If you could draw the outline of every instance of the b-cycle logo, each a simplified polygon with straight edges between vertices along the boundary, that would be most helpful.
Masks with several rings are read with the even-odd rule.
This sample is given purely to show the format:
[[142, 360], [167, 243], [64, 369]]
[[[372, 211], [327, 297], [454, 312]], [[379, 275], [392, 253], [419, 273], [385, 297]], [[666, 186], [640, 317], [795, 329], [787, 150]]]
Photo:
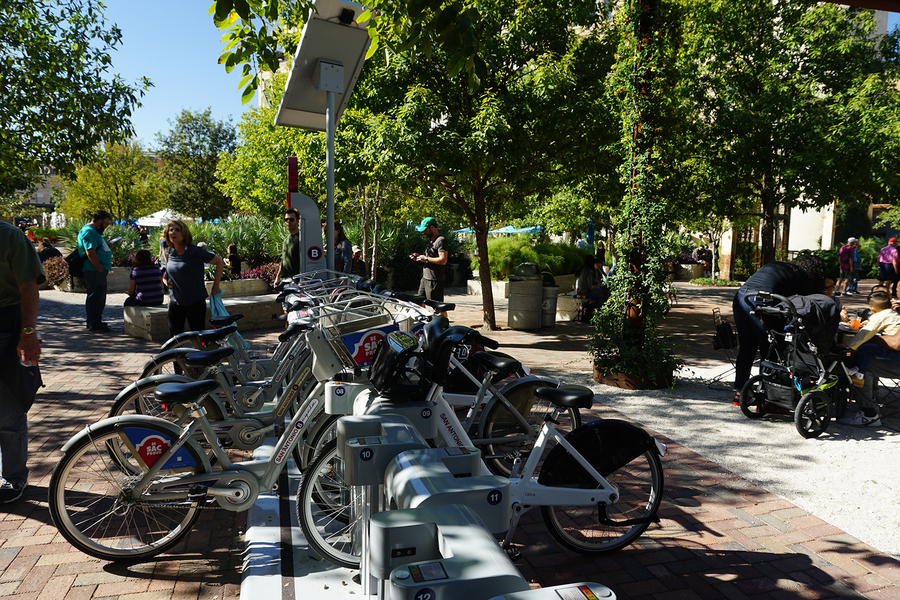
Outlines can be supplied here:
[[275, 463], [278, 464], [282, 463], [287, 455], [293, 443], [303, 430], [306, 424], [314, 414], [319, 404], [319, 399], [312, 399], [307, 408], [300, 416], [284, 443], [279, 450], [275, 458]]
[[464, 446], [462, 441], [452, 425], [451, 424], [445, 412], [440, 414], [441, 419], [455, 443], [460, 447]]
[[279, 380], [283, 378], [286, 371], [295, 358], [293, 354], [289, 354], [281, 364], [273, 377], [273, 380]]
[[147, 467], [152, 467], [169, 448], [170, 444], [168, 440], [158, 435], [150, 435], [135, 446], [138, 454]]

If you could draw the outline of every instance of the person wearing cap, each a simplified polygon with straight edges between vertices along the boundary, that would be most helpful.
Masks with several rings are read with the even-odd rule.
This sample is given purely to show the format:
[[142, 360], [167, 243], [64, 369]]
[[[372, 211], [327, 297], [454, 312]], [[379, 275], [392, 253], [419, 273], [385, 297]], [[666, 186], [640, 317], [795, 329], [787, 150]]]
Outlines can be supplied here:
[[891, 285], [891, 293], [892, 297], [896, 297], [897, 274], [900, 273], [900, 256], [896, 247], [897, 239], [893, 237], [888, 240], [888, 244], [880, 250], [878, 257], [879, 268], [878, 277], [880, 285], [884, 286]]
[[448, 261], [448, 245], [446, 240], [439, 232], [436, 219], [427, 216], [415, 230], [424, 234], [429, 241], [426, 248], [425, 254], [412, 253], [410, 259], [424, 264], [423, 273], [418, 292], [418, 296], [423, 296], [429, 299], [443, 302], [444, 296], [445, 266]]
[[854, 245], [857, 239], [853, 237], [849, 237], [845, 245], [840, 248], [838, 256], [840, 273], [835, 288], [835, 295], [848, 294], [847, 288], [850, 281], [853, 277], [853, 271]]
[[352, 248], [352, 259], [351, 274], [360, 276], [366, 280], [368, 277], [368, 271], [367, 266], [361, 255], [362, 252], [360, 247], [355, 244]]

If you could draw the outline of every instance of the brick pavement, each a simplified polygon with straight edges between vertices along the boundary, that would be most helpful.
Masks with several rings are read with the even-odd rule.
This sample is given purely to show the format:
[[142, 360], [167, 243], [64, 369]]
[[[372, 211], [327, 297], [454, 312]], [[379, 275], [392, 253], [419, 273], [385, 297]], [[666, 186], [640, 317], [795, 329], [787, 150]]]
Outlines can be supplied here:
[[[611, 586], [621, 598], [673, 599], [678, 598], [816, 598], [847, 597], [900, 600], [900, 562], [871, 548], [822, 520], [666, 438], [670, 452], [665, 459], [666, 495], [660, 514], [662, 521], [632, 546], [609, 557], [586, 557], [559, 549], [536, 516], [523, 523], [517, 541], [524, 544], [520, 569], [534, 585], [551, 585], [579, 580], [594, 580]], [[0, 509], [0, 596], [18, 599], [87, 599], [172, 600], [233, 598], [239, 595], [245, 515], [221, 511], [208, 512], [183, 544], [156, 560], [133, 565], [120, 565], [92, 559], [71, 548], [56, 531], [50, 519], [46, 501], [47, 484], [62, 443], [86, 424], [103, 418], [115, 394], [129, 383], [156, 346], [148, 342], [125, 337], [121, 332], [121, 295], [111, 295], [106, 317], [120, 332], [102, 336], [84, 332], [82, 296], [52, 292], [42, 293], [40, 327], [44, 336], [43, 372], [46, 384], [30, 414], [30, 486], [23, 501]], [[589, 372], [590, 363], [584, 352], [588, 325], [567, 323], [534, 334], [507, 330], [493, 334], [505, 350], [525, 361], [558, 372]], [[666, 324], [681, 331], [689, 363], [715, 365], [717, 358], [707, 347], [711, 328], [710, 305], [728, 306], [729, 291], [709, 290], [674, 309]], [[480, 300], [458, 296], [460, 306], [453, 319], [456, 324], [480, 324]], [[271, 346], [276, 332], [255, 332], [247, 338], [260, 350]], [[505, 326], [505, 300], [498, 303], [498, 324]], [[599, 404], [594, 414], [611, 416], [613, 411]]]

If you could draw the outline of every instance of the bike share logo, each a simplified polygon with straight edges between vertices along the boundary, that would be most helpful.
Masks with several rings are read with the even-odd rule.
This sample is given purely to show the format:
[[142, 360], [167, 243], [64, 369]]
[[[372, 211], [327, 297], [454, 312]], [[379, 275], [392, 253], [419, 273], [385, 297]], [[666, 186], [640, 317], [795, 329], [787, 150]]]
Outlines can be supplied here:
[[291, 386], [287, 395], [283, 402], [278, 407], [276, 414], [279, 417], [283, 417], [288, 407], [300, 388], [302, 382], [305, 382], [310, 371], [310, 367], [306, 367], [297, 379], [293, 380], [301, 383], [296, 383]]
[[306, 424], [314, 414], [319, 404], [319, 400], [314, 398], [310, 403], [306, 410], [301, 414], [299, 419], [292, 429], [288, 437], [276, 456], [275, 463], [280, 464], [286, 457], [293, 443], [303, 430]]
[[135, 446], [137, 453], [141, 459], [148, 468], [153, 466], [169, 448], [170, 444], [169, 440], [159, 435], [156, 434], [148, 436]]
[[385, 337], [385, 332], [374, 330], [363, 334], [350, 351], [352, 356], [356, 363], [361, 366], [366, 366], [373, 360], [375, 352], [379, 342]]

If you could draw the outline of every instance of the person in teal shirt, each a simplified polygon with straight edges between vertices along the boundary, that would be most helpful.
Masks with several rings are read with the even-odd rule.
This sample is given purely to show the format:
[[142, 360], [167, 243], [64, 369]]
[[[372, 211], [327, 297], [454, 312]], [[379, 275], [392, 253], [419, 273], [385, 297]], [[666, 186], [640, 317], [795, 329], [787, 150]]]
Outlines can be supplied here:
[[107, 291], [107, 277], [111, 267], [112, 254], [109, 245], [101, 234], [112, 223], [112, 215], [104, 210], [99, 210], [92, 215], [92, 221], [81, 229], [78, 236], [78, 250], [81, 256], [85, 258], [83, 269], [83, 275], [87, 292], [85, 301], [86, 321], [86, 326], [89, 331], [96, 332], [107, 332], [111, 330], [108, 324], [102, 321], [102, 313], [106, 305]]

